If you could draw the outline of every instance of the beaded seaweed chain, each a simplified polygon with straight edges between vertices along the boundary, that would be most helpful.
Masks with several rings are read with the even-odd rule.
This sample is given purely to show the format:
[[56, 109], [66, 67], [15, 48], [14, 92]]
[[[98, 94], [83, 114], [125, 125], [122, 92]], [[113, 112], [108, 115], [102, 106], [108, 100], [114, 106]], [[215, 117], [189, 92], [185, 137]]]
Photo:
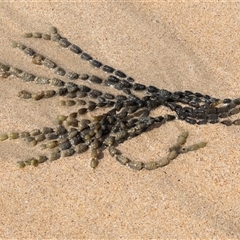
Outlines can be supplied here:
[[[190, 124], [222, 123], [228, 126], [232, 124], [240, 125], [240, 119], [233, 121], [223, 118], [239, 113], [240, 97], [234, 100], [228, 99], [222, 100], [198, 93], [194, 93], [190, 91], [182, 91], [172, 92], [152, 86], [148, 86], [138, 83], [131, 77], [126, 75], [123, 71], [117, 70], [110, 66], [106, 65], [95, 59], [79, 47], [60, 35], [55, 27], [51, 27], [49, 35], [37, 32], [24, 34], [24, 38], [33, 38], [54, 41], [62, 47], [79, 56], [81, 60], [89, 62], [95, 68], [102, 70], [108, 75], [107, 79], [103, 79], [95, 75], [82, 74], [66, 70], [48, 58], [38, 53], [31, 48], [18, 42], [12, 41], [11, 46], [21, 50], [32, 59], [32, 64], [41, 65], [51, 70], [60, 77], [64, 77], [71, 81], [64, 81], [58, 78], [48, 78], [37, 76], [12, 66], [0, 63], [0, 77], [6, 78], [12, 75], [26, 82], [33, 82], [37, 84], [47, 84], [53, 86], [57, 90], [47, 90], [34, 93], [25, 90], [19, 91], [18, 98], [39, 100], [62, 95], [61, 105], [66, 106], [81, 105], [77, 112], [73, 112], [67, 116], [63, 115], [57, 115], [57, 126], [20, 132], [0, 133], [0, 140], [13, 139], [19, 139], [29, 142], [32, 147], [39, 143], [42, 149], [49, 149], [49, 154], [30, 158], [17, 162], [19, 169], [29, 165], [35, 166], [46, 161], [52, 161], [75, 154], [84, 152], [90, 149], [91, 153], [90, 167], [94, 168], [98, 167], [100, 154], [107, 148], [111, 156], [115, 158], [120, 163], [136, 170], [146, 169], [151, 170], [167, 165], [180, 154], [197, 150], [206, 146], [206, 142], [202, 142], [189, 146], [184, 146], [188, 135], [186, 131], [180, 134], [177, 139], [176, 144], [169, 148], [167, 156], [150, 162], [132, 161], [118, 150], [116, 146], [142, 133], [154, 125], [160, 126], [175, 119], [183, 120]], [[116, 95], [95, 89], [82, 84], [76, 84], [77, 80], [113, 88], [120, 92]], [[168, 108], [176, 114], [154, 117], [150, 116], [151, 111], [161, 106]], [[99, 109], [104, 109], [104, 114], [83, 118], [86, 113]], [[141, 93], [141, 97], [134, 95]]]

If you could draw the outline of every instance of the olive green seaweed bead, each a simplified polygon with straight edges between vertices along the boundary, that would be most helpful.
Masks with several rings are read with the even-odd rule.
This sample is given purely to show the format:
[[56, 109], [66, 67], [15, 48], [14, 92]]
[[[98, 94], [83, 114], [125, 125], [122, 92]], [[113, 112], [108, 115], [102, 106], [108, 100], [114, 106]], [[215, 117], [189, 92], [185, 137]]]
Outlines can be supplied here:
[[72, 118], [77, 118], [77, 112], [73, 112], [69, 114], [69, 117]]
[[42, 34], [42, 38], [45, 40], [50, 40], [51, 38], [52, 37], [48, 34]]
[[29, 146], [32, 147], [36, 145], [37, 143], [37, 141], [35, 139], [29, 142], [28, 143]]
[[174, 148], [169, 154], [167, 158], [171, 161], [171, 160], [175, 159], [178, 155], [178, 153]]
[[115, 157], [115, 156], [120, 154], [118, 150], [113, 146], [109, 146], [108, 150], [109, 150], [110, 155], [113, 157]]
[[51, 40], [55, 42], [58, 42], [61, 38], [61, 36], [60, 35], [56, 33], [57, 34], [52, 34], [51, 36]]
[[154, 170], [158, 168], [158, 163], [153, 161], [149, 162], [147, 162], [143, 164], [145, 169], [150, 170]]
[[0, 136], [0, 141], [4, 141], [4, 140], [8, 139], [8, 135], [5, 133], [1, 133]]
[[10, 132], [8, 135], [9, 139], [15, 139], [19, 138], [19, 133], [17, 132]]
[[20, 132], [19, 135], [20, 138], [23, 138], [30, 137], [30, 133], [26, 131], [22, 132]]
[[25, 99], [29, 99], [32, 98], [32, 94], [29, 92], [25, 90], [23, 90], [18, 93], [18, 97]]
[[126, 157], [121, 154], [117, 155], [116, 156], [116, 160], [123, 165], [125, 165], [130, 162], [130, 159]]
[[207, 142], [201, 142], [197, 144], [195, 144], [193, 145], [188, 147], [189, 151], [195, 151], [206, 146], [207, 144]]
[[78, 153], [82, 153], [88, 150], [89, 147], [87, 147], [89, 146], [83, 143], [81, 144], [80, 144], [76, 146], [75, 147], [75, 151]]
[[102, 142], [95, 138], [92, 142], [91, 147], [97, 149], [99, 149], [101, 146]]
[[24, 137], [23, 140], [27, 142], [30, 142], [35, 140], [35, 138], [29, 135], [29, 136]]
[[37, 159], [38, 163], [42, 163], [48, 160], [48, 158], [46, 156], [42, 155], [38, 156]]
[[113, 136], [109, 136], [104, 140], [104, 144], [108, 146], [112, 146], [113, 145], [115, 141], [115, 137]]
[[42, 150], [47, 149], [47, 144], [43, 143], [45, 144], [40, 144], [39, 146], [39, 150], [40, 149]]
[[42, 38], [42, 33], [38, 32], [34, 32], [33, 34], [32, 32], [32, 37], [35, 38]]
[[95, 158], [92, 158], [90, 162], [90, 167], [94, 169], [98, 166], [99, 162], [99, 160]]
[[34, 35], [30, 32], [26, 33], [24, 33], [23, 36], [25, 38], [32, 38], [33, 36]]
[[183, 145], [186, 141], [187, 138], [189, 134], [186, 130], [185, 132], [184, 132], [178, 136], [177, 143], [178, 144]]
[[58, 32], [56, 27], [52, 26], [51, 26], [49, 30], [50, 33], [53, 34], [57, 34], [57, 32]]
[[37, 142], [41, 142], [41, 141], [45, 140], [45, 135], [41, 133], [42, 134], [40, 134], [36, 136], [35, 135], [35, 139]]
[[91, 150], [91, 157], [93, 158], [97, 158], [98, 154], [97, 149], [93, 148]]
[[57, 115], [57, 119], [60, 121], [63, 121], [67, 119], [67, 116], [63, 115]]
[[18, 45], [19, 44], [15, 41], [11, 41], [10, 43], [11, 47], [16, 48]]
[[35, 159], [33, 158], [27, 158], [29, 159], [25, 159], [24, 162], [26, 165], [27, 167], [27, 165], [31, 165], [31, 162]]
[[19, 169], [23, 168], [27, 165], [23, 162], [25, 161], [18, 161], [16, 164]]
[[47, 146], [47, 148], [52, 149], [58, 146], [58, 142], [56, 141], [51, 141], [46, 144]]
[[130, 161], [128, 164], [128, 166], [132, 169], [137, 170], [141, 170], [143, 167], [143, 163], [141, 162], [134, 161]]
[[240, 125], [240, 119], [236, 119], [238, 120], [234, 120], [232, 123], [235, 125]]
[[169, 164], [170, 162], [169, 158], [167, 157], [163, 157], [165, 158], [161, 158], [160, 160], [156, 162], [158, 167], [163, 167]]
[[31, 165], [36, 167], [36, 165], [37, 167], [39, 163], [37, 159], [32, 159], [31, 161]]
[[75, 152], [76, 151], [72, 148], [64, 150], [61, 151], [61, 157], [64, 157], [62, 158], [72, 156]]
[[61, 156], [60, 152], [58, 151], [54, 151], [50, 153], [48, 157], [48, 158], [50, 161], [54, 161], [60, 158]]
[[32, 99], [37, 100], [35, 101], [42, 99], [44, 97], [44, 93], [42, 90], [41, 92], [35, 93], [32, 94]]
[[41, 133], [40, 129], [32, 129], [34, 130], [30, 131], [30, 135], [32, 136], [36, 136], [40, 134]]

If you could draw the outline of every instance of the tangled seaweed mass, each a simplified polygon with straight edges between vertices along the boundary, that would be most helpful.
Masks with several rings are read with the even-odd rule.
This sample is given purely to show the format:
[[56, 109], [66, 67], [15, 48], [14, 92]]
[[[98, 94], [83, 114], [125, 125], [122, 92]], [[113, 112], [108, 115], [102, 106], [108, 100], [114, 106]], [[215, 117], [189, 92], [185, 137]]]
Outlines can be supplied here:
[[[176, 140], [176, 144], [169, 148], [168, 156], [149, 162], [133, 161], [121, 153], [116, 147], [126, 141], [141, 134], [152, 126], [158, 127], [168, 122], [176, 119], [185, 121], [190, 124], [222, 123], [228, 126], [233, 124], [240, 125], [240, 118], [234, 121], [228, 120], [229, 116], [239, 113], [240, 98], [232, 100], [227, 98], [222, 100], [206, 95], [189, 91], [180, 91], [172, 92], [152, 86], [146, 86], [140, 83], [136, 83], [134, 79], [123, 72], [100, 62], [64, 37], [60, 35], [55, 27], [51, 27], [49, 34], [45, 34], [37, 32], [31, 33], [25, 33], [23, 37], [56, 42], [60, 47], [78, 55], [80, 60], [87, 61], [93, 67], [107, 73], [107, 79], [103, 79], [95, 75], [81, 74], [66, 70], [53, 61], [27, 46], [15, 41], [11, 42], [12, 47], [19, 49], [31, 58], [33, 64], [41, 65], [53, 71], [58, 78], [47, 78], [35, 75], [9, 65], [0, 63], [0, 74], [2, 78], [7, 78], [12, 75], [26, 82], [50, 85], [55, 89], [47, 90], [34, 93], [24, 90], [19, 93], [18, 98], [39, 100], [59, 96], [64, 99], [60, 101], [61, 105], [69, 107], [75, 105], [81, 106], [77, 112], [73, 112], [67, 116], [63, 115], [57, 115], [57, 126], [20, 132], [0, 133], [0, 140], [13, 139], [21, 139], [28, 142], [31, 146], [40, 145], [41, 149], [48, 149], [50, 154], [30, 158], [17, 162], [19, 169], [29, 165], [35, 166], [46, 161], [54, 161], [60, 158], [82, 153], [90, 149], [91, 153], [90, 167], [95, 168], [99, 165], [99, 157], [105, 149], [121, 164], [136, 170], [146, 169], [153, 170], [168, 164], [180, 154], [194, 151], [206, 146], [206, 142], [202, 142], [189, 146], [184, 146], [189, 132], [182, 132]], [[116, 95], [77, 83], [77, 79], [98, 86], [112, 87], [118, 93]], [[154, 117], [150, 116], [151, 111], [162, 106], [172, 110], [173, 115], [168, 115]], [[104, 110], [103, 114], [92, 116], [88, 118], [84, 118], [88, 112], [93, 112], [100, 108]], [[63, 76], [70, 81], [62, 80]]]

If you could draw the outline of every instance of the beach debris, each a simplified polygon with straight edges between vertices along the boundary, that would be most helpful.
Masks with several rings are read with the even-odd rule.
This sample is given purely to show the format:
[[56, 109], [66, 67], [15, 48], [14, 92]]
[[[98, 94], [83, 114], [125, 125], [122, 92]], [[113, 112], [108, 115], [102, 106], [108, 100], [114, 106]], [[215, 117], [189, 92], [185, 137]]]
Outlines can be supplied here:
[[[89, 54], [60, 34], [56, 27], [51, 27], [49, 33], [31, 32], [26, 33], [22, 36], [28, 39], [32, 38], [38, 41], [44, 40], [58, 44], [61, 49], [79, 56], [79, 60], [89, 62], [90, 66], [100, 70], [107, 77], [101, 77], [84, 73], [69, 71], [55, 61], [39, 53], [34, 49], [19, 42], [12, 41], [11, 46], [21, 51], [30, 58], [36, 68], [42, 67], [56, 75], [55, 79], [36, 75], [7, 64], [0, 63], [0, 77], [7, 78], [12, 75], [26, 82], [45, 85], [55, 89], [40, 91], [35, 93], [24, 90], [19, 92], [18, 97], [38, 101], [54, 97], [60, 98], [60, 105], [64, 107], [73, 108], [77, 106], [79, 108], [68, 115], [57, 115], [56, 120], [56, 125], [28, 131], [18, 132], [0, 133], [0, 141], [4, 141], [17, 139], [25, 141], [32, 147], [36, 145], [44, 150], [48, 150], [49, 154], [32, 157], [16, 162], [19, 169], [28, 166], [36, 166], [47, 161], [54, 161], [58, 159], [82, 153], [90, 150], [90, 167], [94, 169], [100, 164], [100, 156], [105, 149], [122, 165], [138, 171], [143, 169], [152, 170], [165, 166], [182, 154], [198, 150], [206, 146], [207, 142], [201, 142], [188, 146], [184, 146], [189, 134], [186, 130], [178, 136], [175, 144], [170, 147], [165, 157], [156, 157], [155, 161], [142, 160], [138, 161], [129, 159], [118, 149], [121, 144], [150, 130], [168, 123], [169, 121], [182, 120], [189, 124], [215, 124], [219, 122], [225, 126], [240, 125], [240, 119], [228, 119], [239, 113], [240, 97], [233, 100], [227, 98], [222, 100], [198, 92], [194, 93], [188, 90], [171, 92], [152, 85], [148, 86], [141, 83], [136, 83], [132, 77], [120, 70], [105, 64], [94, 58]], [[161, 107], [167, 108], [173, 113], [155, 117], [151, 116], [151, 111]], [[97, 115], [93, 115], [97, 109], [101, 109], [104, 113]], [[111, 91], [101, 90], [111, 86]]]

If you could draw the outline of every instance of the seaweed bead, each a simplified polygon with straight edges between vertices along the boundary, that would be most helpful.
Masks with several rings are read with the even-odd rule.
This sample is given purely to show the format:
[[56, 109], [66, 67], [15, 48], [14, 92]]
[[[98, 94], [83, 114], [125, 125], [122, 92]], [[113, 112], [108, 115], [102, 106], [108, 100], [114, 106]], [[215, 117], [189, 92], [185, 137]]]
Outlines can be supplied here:
[[102, 63], [96, 60], [91, 60], [90, 63], [93, 67], [100, 68], [102, 65]]
[[56, 34], [52, 34], [51, 36], [51, 40], [55, 42], [58, 42], [61, 38], [61, 37], [57, 32]]
[[167, 158], [169, 159], [167, 160], [171, 160], [170, 161], [174, 159], [178, 156], [178, 153], [174, 148], [169, 154]]
[[109, 148], [108, 149], [111, 156], [114, 157], [120, 154], [118, 150], [113, 146], [109, 146]]
[[103, 143], [108, 146], [112, 146], [113, 145], [115, 141], [115, 137], [113, 136], [108, 136], [104, 141]]
[[232, 121], [230, 120], [224, 120], [219, 123], [221, 123], [227, 126], [228, 126], [232, 125]]
[[19, 135], [20, 138], [25, 138], [30, 136], [30, 133], [26, 131], [22, 132], [20, 132]]
[[66, 48], [70, 45], [72, 44], [65, 38], [61, 38], [58, 42], [61, 47]]
[[71, 145], [70, 141], [66, 141], [66, 142], [59, 144], [59, 148], [62, 150], [65, 150], [71, 148], [72, 145]]
[[240, 98], [236, 98], [238, 99], [234, 99], [233, 102], [238, 105], [240, 104]]
[[[11, 132], [8, 134], [8, 138], [11, 139], [15, 139], [19, 138], [19, 133], [15, 132]], [[1, 138], [1, 137], [0, 136], [0, 138]]]
[[82, 50], [77, 46], [73, 44], [69, 47], [69, 50], [76, 54], [81, 54], [82, 52]]
[[158, 161], [156, 163], [158, 167], [163, 167], [169, 164], [170, 163], [170, 159], [167, 157], [163, 157], [165, 158], [162, 158]]
[[41, 77], [36, 77], [35, 79], [35, 83], [40, 84], [49, 84], [50, 83], [50, 79]]
[[31, 165], [35, 167], [38, 166], [39, 163], [37, 159], [32, 159], [31, 161]]
[[34, 32], [32, 35], [33, 38], [42, 38], [42, 33], [38, 32]]
[[65, 85], [65, 84], [62, 80], [55, 78], [53, 78], [49, 80], [50, 84], [54, 86], [60, 87]]
[[24, 160], [25, 165], [33, 165], [36, 159], [34, 158], [28, 158]]
[[240, 125], [240, 119], [236, 119], [238, 120], [234, 120], [232, 123], [235, 125]]
[[235, 109], [231, 109], [229, 112], [229, 116], [237, 114], [240, 112], [240, 109], [238, 108], [233, 108]]
[[57, 32], [58, 32], [56, 27], [52, 26], [49, 28], [49, 32], [52, 34], [57, 34]]
[[5, 133], [1, 133], [0, 136], [0, 141], [4, 141], [4, 140], [8, 139], [8, 135]]
[[102, 95], [102, 92], [98, 90], [92, 89], [94, 90], [90, 90], [92, 91], [88, 94], [88, 96], [93, 98], [97, 98]]
[[61, 157], [67, 157], [72, 156], [75, 152], [76, 151], [72, 148], [64, 150], [61, 151]]
[[42, 155], [38, 156], [37, 159], [38, 163], [42, 163], [48, 160], [48, 158], [46, 156]]
[[25, 38], [29, 38], [33, 37], [33, 34], [31, 33], [24, 33], [23, 36]]
[[24, 71], [21, 77], [24, 81], [34, 81], [34, 80], [36, 76], [32, 74], [25, 72]]
[[47, 148], [51, 149], [56, 147], [57, 145], [58, 147], [58, 142], [56, 141], [52, 141], [46, 144], [47, 146]]
[[42, 90], [41, 92], [35, 93], [32, 94], [32, 99], [37, 100], [35, 101], [42, 99], [44, 97], [44, 93]]
[[55, 63], [49, 59], [45, 58], [42, 62], [43, 65], [48, 68], [52, 69], [56, 67], [57, 66], [56, 63]]
[[128, 166], [133, 169], [136, 170], [141, 170], [143, 167], [143, 163], [142, 162], [130, 161], [129, 163], [128, 161]]
[[45, 90], [47, 91], [43, 91], [44, 96], [42, 97], [47, 98], [53, 97], [56, 93], [56, 91], [54, 90]]
[[31, 136], [35, 136], [40, 134], [42, 132], [38, 129], [33, 129], [30, 133]]
[[89, 146], [83, 143], [81, 144], [80, 144], [76, 146], [75, 147], [75, 151], [78, 153], [82, 153], [88, 150], [89, 147], [87, 147]]
[[48, 158], [50, 161], [54, 161], [60, 158], [61, 156], [60, 152], [58, 151], [54, 151], [50, 153], [48, 157]]
[[113, 73], [114, 72], [114, 68], [111, 67], [107, 65], [104, 65], [102, 68], [103, 71], [109, 73]]
[[53, 140], [58, 138], [58, 135], [54, 133], [47, 133], [46, 135], [45, 133], [45, 138], [49, 140]]
[[90, 82], [97, 84], [101, 84], [102, 83], [102, 79], [94, 75], [92, 75], [89, 79]]
[[89, 54], [85, 53], [82, 53], [81, 55], [81, 59], [86, 60], [84, 61], [88, 61], [92, 60], [92, 58]]
[[91, 157], [93, 158], [97, 158], [98, 154], [98, 153], [96, 148], [92, 148], [91, 151]]
[[187, 131], [183, 132], [180, 136], [179, 134], [177, 141], [177, 144], [183, 145], [185, 143], [189, 133]]
[[27, 55], [32, 56], [36, 53], [35, 52], [33, 49], [27, 47], [24, 49], [24, 53]]
[[79, 78], [79, 74], [78, 74], [74, 72], [68, 72], [66, 75], [67, 78], [71, 80], [75, 80]]
[[136, 83], [134, 84], [133, 85], [133, 90], [138, 91], [142, 91], [146, 89], [146, 86], [142, 84]]
[[63, 76], [67, 73], [66, 72], [63, 68], [58, 67], [55, 71], [54, 73], [58, 75]]
[[158, 168], [158, 163], [153, 161], [149, 162], [147, 162], [143, 164], [144, 168], [148, 170], [154, 170]]
[[42, 129], [42, 133], [45, 134], [52, 133], [53, 132], [53, 128], [47, 127], [43, 127]]
[[99, 162], [98, 159], [94, 158], [92, 158], [90, 162], [90, 167], [94, 169], [98, 166]]
[[119, 77], [123, 78], [127, 77], [127, 75], [121, 71], [119, 70], [115, 70], [114, 74]]
[[77, 145], [83, 141], [82, 136], [81, 138], [81, 134], [80, 136], [79, 134], [75, 136], [70, 138], [69, 141], [71, 144], [72, 145]]
[[130, 162], [130, 159], [126, 157], [121, 154], [117, 155], [116, 156], [116, 160], [123, 165], [125, 165]]
[[17, 167], [20, 169], [25, 167], [27, 165], [23, 162], [25, 161], [18, 161], [17, 163]]
[[45, 40], [50, 40], [51, 38], [52, 37], [48, 34], [42, 34], [42, 38]]

